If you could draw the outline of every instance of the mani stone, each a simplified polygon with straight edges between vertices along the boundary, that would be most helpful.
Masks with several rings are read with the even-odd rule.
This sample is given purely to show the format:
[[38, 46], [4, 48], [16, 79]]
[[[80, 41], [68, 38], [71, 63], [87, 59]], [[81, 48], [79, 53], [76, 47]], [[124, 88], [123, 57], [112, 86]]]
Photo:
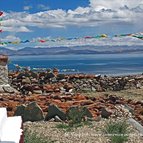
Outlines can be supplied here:
[[15, 112], [15, 116], [22, 116], [22, 118], [24, 122], [27, 121], [33, 121], [31, 122], [35, 121], [39, 121], [44, 119], [44, 115], [42, 110], [39, 105], [35, 102], [31, 102], [31, 103], [26, 106], [27, 105], [22, 105], [18, 106]]
[[7, 68], [8, 57], [4, 55], [0, 55], [0, 85], [4, 85], [8, 84], [8, 66]]
[[7, 93], [11, 93], [18, 92], [16, 90], [9, 85], [8, 80], [8, 68], [7, 64], [8, 60], [8, 56], [4, 55], [0, 55], [0, 92], [3, 93], [3, 92]]

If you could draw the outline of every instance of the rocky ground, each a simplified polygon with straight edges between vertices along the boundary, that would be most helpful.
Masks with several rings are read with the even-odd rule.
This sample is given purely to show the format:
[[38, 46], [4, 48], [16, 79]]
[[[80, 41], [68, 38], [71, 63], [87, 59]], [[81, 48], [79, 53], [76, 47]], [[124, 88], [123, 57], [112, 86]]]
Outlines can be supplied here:
[[[58, 125], [62, 123], [56, 122], [26, 122], [24, 125], [25, 128], [31, 133], [36, 133], [36, 135], [41, 136], [44, 138], [49, 139], [49, 142], [52, 141], [55, 143], [111, 143], [109, 137], [107, 133], [106, 135], [104, 131], [107, 124], [108, 122], [109, 124], [109, 120], [105, 119], [101, 119], [100, 121], [92, 121], [92, 124], [88, 125], [81, 126], [81, 127], [71, 129], [70, 131], [65, 131], [67, 130], [60, 128], [62, 129], [57, 128]], [[128, 130], [128, 141], [125, 143], [142, 143], [143, 138], [141, 136], [139, 131], [135, 129], [132, 125], [129, 125]], [[119, 118], [121, 119], [117, 119], [116, 121], [120, 120], [124, 120], [124, 118]], [[116, 120], [112, 119], [111, 121], [115, 121]]]
[[97, 92], [114, 91], [118, 91], [130, 89], [139, 89], [143, 87], [143, 75], [121, 76], [112, 77], [110, 76], [92, 75], [82, 74], [66, 75], [57, 73], [49, 72], [40, 72], [38, 73], [30, 71], [27, 71], [23, 72], [10, 72], [9, 75], [9, 81], [13, 87], [17, 89], [24, 95], [30, 95], [31, 93], [40, 94], [58, 92], [66, 93], [64, 92]]
[[[71, 137], [64, 137], [64, 132], [57, 129], [53, 128], [57, 123], [49, 122], [52, 121], [67, 122], [69, 114], [73, 110], [78, 113], [82, 110], [84, 113], [85, 120], [89, 119], [95, 120], [93, 121], [94, 127], [90, 129], [88, 126], [82, 127], [72, 132], [77, 134], [80, 133], [97, 133], [94, 129], [105, 123], [104, 119], [114, 118], [133, 118], [143, 125], [143, 75], [122, 76], [116, 77], [110, 77], [98, 75], [87, 75], [83, 74], [67, 75], [59, 74], [56, 70], [56, 74], [49, 71], [45, 72], [37, 73], [30, 71], [25, 71], [23, 72], [9, 72], [9, 81], [12, 87], [13, 87], [19, 91], [15, 93], [13, 90], [7, 89], [5, 87], [5, 93], [0, 93], [0, 107], [6, 107], [8, 111], [9, 116], [17, 115], [21, 115], [24, 121], [33, 121], [31, 122], [25, 123], [25, 127], [27, 127], [31, 130], [36, 130], [42, 133], [44, 130], [44, 135], [50, 137], [55, 140], [59, 139], [59, 142], [78, 142], [88, 142], [87, 139], [91, 142], [95, 142], [93, 137], [83, 137], [86, 139], [79, 139], [79, 136], [74, 137], [70, 140]], [[103, 140], [97, 139], [97, 142], [108, 142], [107, 138], [103, 138]], [[138, 140], [134, 139], [131, 139], [133, 143], [137, 141], [141, 143], [140, 137], [138, 137]], [[34, 121], [41, 121], [39, 122], [32, 122]], [[44, 119], [47, 122], [43, 122]]]
[[110, 95], [115, 95], [119, 97], [122, 97], [126, 99], [130, 99], [136, 101], [142, 101], [143, 99], [143, 88], [139, 88], [141, 89], [129, 89], [118, 91], [113, 91], [99, 92], [85, 92], [87, 93], [83, 92], [85, 93], [82, 92], [82, 94], [87, 96], [92, 97], [103, 96], [107, 94]]

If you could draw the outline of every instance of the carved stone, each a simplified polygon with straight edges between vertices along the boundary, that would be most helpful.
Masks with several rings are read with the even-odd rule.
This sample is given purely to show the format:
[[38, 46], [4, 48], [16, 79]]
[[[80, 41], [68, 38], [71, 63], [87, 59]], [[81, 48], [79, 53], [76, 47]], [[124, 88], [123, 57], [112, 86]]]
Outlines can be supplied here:
[[8, 65], [7, 67], [8, 60], [8, 56], [4, 55], [0, 55], [0, 91], [1, 93], [6, 92], [7, 93], [11, 93], [18, 92], [16, 90], [9, 85], [8, 80]]

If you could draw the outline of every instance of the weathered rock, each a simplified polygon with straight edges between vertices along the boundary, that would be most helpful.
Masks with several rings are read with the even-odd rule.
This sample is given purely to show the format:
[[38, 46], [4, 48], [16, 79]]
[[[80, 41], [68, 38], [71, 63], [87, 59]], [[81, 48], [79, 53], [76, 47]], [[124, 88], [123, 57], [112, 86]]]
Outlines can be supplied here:
[[95, 92], [97, 90], [93, 87], [91, 87], [91, 91]]
[[58, 116], [61, 120], [65, 121], [63, 120], [66, 120], [66, 114], [60, 109], [56, 106], [56, 105], [53, 104], [49, 105], [48, 110], [48, 112], [45, 118], [46, 122], [47, 121], [55, 117], [56, 116]]
[[81, 91], [86, 92], [90, 92], [92, 90], [89, 88], [85, 87], [81, 89], [83, 90]]
[[78, 94], [74, 96], [73, 95], [73, 99], [75, 99], [77, 101], [82, 100], [86, 100], [86, 97], [82, 95]]
[[143, 100], [140, 101], [140, 102], [143, 107]]
[[22, 80], [22, 84], [30, 84], [31, 82], [29, 78], [27, 77], [23, 79]]
[[104, 118], [109, 118], [111, 114], [112, 113], [108, 111], [103, 107], [101, 110], [101, 117]]
[[120, 99], [116, 96], [114, 96], [110, 95], [109, 98], [109, 99], [112, 103], [116, 103], [117, 99], [118, 100]]
[[134, 125], [134, 129], [135, 128], [139, 131], [142, 136], [143, 136], [143, 126], [135, 120], [132, 118], [131, 117], [128, 121], [133, 127]]
[[9, 82], [8, 79], [8, 68], [7, 64], [8, 60], [8, 56], [4, 55], [0, 55], [0, 92], [2, 93], [6, 92], [7, 93], [11, 93], [18, 92], [12, 88], [8, 83]]
[[68, 91], [70, 90], [74, 87], [70, 84], [65, 84], [63, 88], [64, 88], [66, 92], [70, 92]]
[[33, 102], [28, 105], [27, 106], [25, 109], [24, 115], [24, 119], [27, 121], [39, 121], [44, 119], [44, 115], [42, 110], [39, 105], [35, 102]]
[[123, 106], [127, 109], [128, 109], [129, 112], [133, 114], [134, 113], [134, 109], [126, 104]]
[[98, 84], [96, 85], [95, 86], [96, 91], [101, 92], [102, 92], [102, 87]]
[[55, 122], [62, 122], [62, 120], [57, 116], [55, 116], [54, 119]]
[[56, 80], [60, 80], [61, 82], [61, 80], [66, 81], [65, 76], [64, 74], [58, 74], [56, 78], [58, 79]]
[[42, 94], [42, 90], [33, 90], [33, 93], [36, 94]]
[[91, 118], [93, 118], [92, 114], [91, 113], [87, 107], [83, 107], [83, 109], [82, 109], [84, 113], [84, 116]]
[[44, 119], [44, 115], [42, 110], [36, 102], [33, 102], [31, 103], [26, 106], [24, 105], [18, 106], [16, 112], [15, 110], [15, 115], [20, 116], [22, 116], [22, 118], [24, 122], [27, 121], [33, 121], [31, 122], [35, 121], [39, 121]]
[[32, 83], [37, 83], [38, 85], [38, 80], [34, 78], [32, 79], [31, 80]]
[[26, 106], [27, 105], [22, 105], [18, 106], [14, 114], [14, 116], [22, 116], [22, 118], [24, 118], [24, 114]]
[[8, 69], [7, 65], [8, 57], [6, 56], [0, 55], [0, 85], [7, 84], [8, 84]]
[[3, 86], [3, 88], [4, 92], [9, 93], [14, 93], [16, 90], [10, 86], [9, 85], [7, 86]]
[[67, 119], [75, 123], [78, 123], [82, 121], [84, 117], [84, 113], [82, 112], [81, 108], [78, 107], [80, 106], [73, 106], [69, 108], [67, 112]]
[[136, 87], [137, 89], [141, 89], [142, 86], [140, 82], [137, 82]]
[[71, 106], [67, 111], [67, 117], [70, 121], [71, 118], [73, 118], [73, 116], [79, 116], [79, 118], [85, 118], [83, 117], [93, 118], [92, 114], [91, 113], [87, 107]]

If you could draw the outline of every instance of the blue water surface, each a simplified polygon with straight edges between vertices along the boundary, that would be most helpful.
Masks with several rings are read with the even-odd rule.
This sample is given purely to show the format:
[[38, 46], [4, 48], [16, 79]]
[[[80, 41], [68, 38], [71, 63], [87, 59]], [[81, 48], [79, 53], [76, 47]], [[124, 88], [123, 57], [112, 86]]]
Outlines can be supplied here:
[[123, 75], [130, 74], [143, 73], [143, 54], [93, 54], [95, 55], [89, 54], [91, 55], [61, 55], [33, 56], [11, 56], [10, 59], [11, 63], [9, 65], [9, 69], [14, 71], [15, 67], [13, 64], [18, 64], [18, 65], [26, 67], [29, 66], [32, 68], [57, 68], [61, 71], [64, 69], [69, 69], [66, 71], [69, 71], [71, 69], [75, 69], [75, 71], [73, 72], [84, 73], [100, 74], [113, 75]]

